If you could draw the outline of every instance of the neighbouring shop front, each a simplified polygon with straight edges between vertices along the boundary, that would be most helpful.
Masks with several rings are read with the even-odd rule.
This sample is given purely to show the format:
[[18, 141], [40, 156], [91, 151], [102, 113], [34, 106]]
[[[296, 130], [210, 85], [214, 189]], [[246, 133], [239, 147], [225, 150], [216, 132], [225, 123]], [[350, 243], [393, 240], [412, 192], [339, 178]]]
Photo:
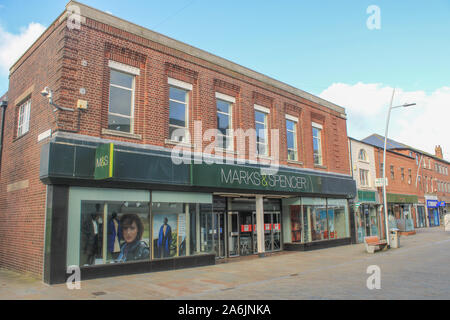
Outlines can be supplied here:
[[280, 168], [276, 174], [263, 174], [260, 167], [254, 165], [174, 163], [169, 152], [161, 149], [147, 149], [127, 143], [105, 144], [103, 140], [92, 138], [81, 140], [76, 135], [58, 134], [42, 148], [40, 178], [47, 186], [47, 204], [44, 281], [51, 284], [64, 282], [68, 276], [67, 269], [72, 266], [80, 266], [82, 279], [165, 270], [213, 264], [216, 259], [257, 254], [261, 255], [282, 250], [303, 250], [351, 243], [351, 218], [349, 202], [356, 194], [355, 184], [351, 177]]
[[416, 227], [419, 228], [423, 228], [427, 227], [427, 221], [426, 214], [425, 205], [421, 203], [418, 203], [416, 207]]
[[387, 194], [388, 210], [389, 229], [396, 228], [403, 232], [411, 232], [415, 230], [414, 225], [413, 212], [414, 204], [418, 204], [418, 197], [413, 195], [395, 194]]
[[439, 215], [440, 202], [437, 200], [427, 200], [427, 206], [428, 214], [429, 226], [431, 227], [435, 227], [440, 226], [440, 213]]
[[377, 200], [378, 194], [374, 191], [370, 191], [358, 190], [358, 196], [355, 207], [355, 211], [356, 235], [358, 243], [363, 243], [365, 237], [370, 236], [376, 236], [381, 237], [380, 230], [382, 230], [381, 226], [380, 211], [380, 207], [378, 199]]

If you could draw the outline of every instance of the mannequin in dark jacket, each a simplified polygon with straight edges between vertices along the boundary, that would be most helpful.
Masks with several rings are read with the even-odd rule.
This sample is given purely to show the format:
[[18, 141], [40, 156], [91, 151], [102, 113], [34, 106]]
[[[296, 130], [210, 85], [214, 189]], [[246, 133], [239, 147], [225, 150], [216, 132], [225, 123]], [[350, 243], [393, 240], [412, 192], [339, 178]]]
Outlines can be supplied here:
[[116, 262], [124, 262], [144, 260], [149, 260], [150, 256], [150, 250], [148, 246], [145, 242], [141, 240], [144, 230], [142, 222], [140, 218], [135, 214], [126, 214], [120, 219], [120, 224], [122, 228], [122, 236], [125, 241], [121, 247], [120, 254]]

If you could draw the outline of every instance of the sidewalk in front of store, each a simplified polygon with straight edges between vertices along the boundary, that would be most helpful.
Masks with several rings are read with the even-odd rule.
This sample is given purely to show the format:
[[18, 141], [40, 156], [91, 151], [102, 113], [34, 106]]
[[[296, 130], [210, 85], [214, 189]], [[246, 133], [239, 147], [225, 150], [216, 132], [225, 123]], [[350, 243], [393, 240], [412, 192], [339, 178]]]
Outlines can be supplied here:
[[[408, 256], [418, 250], [426, 252], [427, 248], [444, 244], [447, 247], [450, 243], [450, 233], [441, 228], [433, 228], [419, 229], [415, 236], [401, 237], [401, 248], [376, 253], [372, 255], [366, 253], [362, 244], [331, 248], [306, 252], [283, 252], [260, 258], [255, 256], [229, 260], [212, 266], [136, 275], [91, 280], [82, 282], [80, 290], [69, 290], [66, 285], [49, 286], [33, 278], [6, 270], [0, 270], [0, 299], [88, 299], [92, 300], [103, 299], [226, 299], [228, 295], [237, 300], [252, 298], [243, 292], [252, 288], [274, 286], [278, 283], [288, 282], [295, 277], [305, 279], [315, 279], [320, 282], [319, 270], [328, 273], [333, 270], [340, 270], [347, 275], [353, 273], [352, 266], [367, 265], [393, 261], [402, 258], [408, 264]], [[282, 295], [291, 289], [284, 291], [280, 291], [280, 297], [296, 299], [300, 295]], [[412, 257], [415, 263], [421, 263], [422, 258]], [[367, 277], [365, 270], [361, 270], [361, 277]], [[260, 298], [268, 298], [262, 294]], [[347, 278], [351, 282], [351, 276]], [[259, 297], [253, 296], [253, 300]], [[254, 289], [256, 295], [258, 291]]]

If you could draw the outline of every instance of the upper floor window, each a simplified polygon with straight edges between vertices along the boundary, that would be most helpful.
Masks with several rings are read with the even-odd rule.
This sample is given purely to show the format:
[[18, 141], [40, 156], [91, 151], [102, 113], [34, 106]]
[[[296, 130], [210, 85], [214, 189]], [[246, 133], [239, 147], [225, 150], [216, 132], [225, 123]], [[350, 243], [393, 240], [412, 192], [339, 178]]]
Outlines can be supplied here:
[[405, 178], [404, 169], [405, 168], [401, 168], [401, 181], [404, 181]]
[[140, 70], [137, 68], [112, 61], [109, 62], [110, 72], [110, 81], [108, 127], [111, 130], [119, 131], [127, 133], [133, 133], [134, 129], [134, 110], [135, 88], [135, 76], [140, 75]]
[[439, 167], [438, 163], [435, 163], [435, 171], [438, 172], [439, 172]]
[[391, 165], [390, 168], [391, 179], [394, 180], [395, 176], [394, 171], [394, 166]]
[[383, 178], [385, 177], [383, 177], [384, 171], [383, 173], [384, 169], [384, 164], [382, 163], [380, 163], [380, 177]]
[[362, 148], [359, 152], [359, 154], [358, 159], [362, 161], [368, 161], [367, 156], [367, 154], [365, 150], [363, 149]]
[[294, 161], [298, 160], [297, 136], [297, 127], [298, 119], [294, 117], [287, 115], [286, 116], [286, 122], [287, 138], [287, 142], [288, 160], [292, 160]]
[[31, 99], [28, 99], [28, 100], [21, 105], [20, 105], [19, 109], [18, 118], [17, 137], [19, 137], [23, 135], [29, 131], [30, 113], [31, 103]]
[[227, 96], [222, 94], [216, 93], [217, 117], [217, 126], [218, 132], [217, 143], [217, 147], [224, 149], [232, 150], [234, 147], [233, 143], [232, 124], [232, 107], [235, 102], [235, 98]]
[[421, 176], [418, 176], [418, 183], [419, 189], [422, 189], [422, 181]]
[[417, 154], [416, 155], [416, 165], [419, 165], [419, 158]]
[[264, 155], [262, 156], [268, 155], [268, 115], [270, 114], [270, 110], [266, 108], [259, 106], [255, 105], [255, 122], [256, 138], [257, 148], [256, 149], [257, 155]]
[[361, 169], [359, 170], [360, 174], [360, 185], [363, 186], [368, 187], [369, 185], [369, 171], [367, 170]]
[[323, 163], [322, 142], [322, 134], [323, 126], [319, 124], [313, 122], [312, 124], [313, 138], [313, 148], [314, 164], [317, 165], [322, 165]]
[[412, 180], [412, 170], [410, 169], [408, 169], [408, 184], [411, 184]]
[[169, 140], [188, 143], [189, 141], [189, 93], [192, 89], [192, 85], [175, 79], [169, 78]]

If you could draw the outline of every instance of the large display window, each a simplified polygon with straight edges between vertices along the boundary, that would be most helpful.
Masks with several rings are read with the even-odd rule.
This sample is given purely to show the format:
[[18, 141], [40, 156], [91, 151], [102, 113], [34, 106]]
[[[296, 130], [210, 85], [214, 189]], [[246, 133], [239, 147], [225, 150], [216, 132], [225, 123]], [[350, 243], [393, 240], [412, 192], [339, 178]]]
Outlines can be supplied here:
[[304, 243], [327, 240], [332, 240], [349, 237], [349, 216], [347, 200], [343, 199], [307, 198], [292, 198], [283, 200], [283, 219], [288, 228], [285, 228], [284, 237], [289, 243]]
[[179, 257], [203, 253], [212, 253], [214, 249], [212, 243], [213, 232], [212, 227], [212, 196], [208, 194], [160, 192], [152, 192], [152, 203], [149, 191], [71, 187], [69, 195], [69, 216], [67, 265], [78, 265], [84, 267], [117, 263], [122, 263]]
[[187, 256], [204, 253], [210, 253], [214, 252], [213, 239], [214, 235], [212, 205], [212, 195], [208, 194], [176, 192], [162, 192], [156, 191], [152, 193], [152, 237], [153, 259], [160, 259]]

